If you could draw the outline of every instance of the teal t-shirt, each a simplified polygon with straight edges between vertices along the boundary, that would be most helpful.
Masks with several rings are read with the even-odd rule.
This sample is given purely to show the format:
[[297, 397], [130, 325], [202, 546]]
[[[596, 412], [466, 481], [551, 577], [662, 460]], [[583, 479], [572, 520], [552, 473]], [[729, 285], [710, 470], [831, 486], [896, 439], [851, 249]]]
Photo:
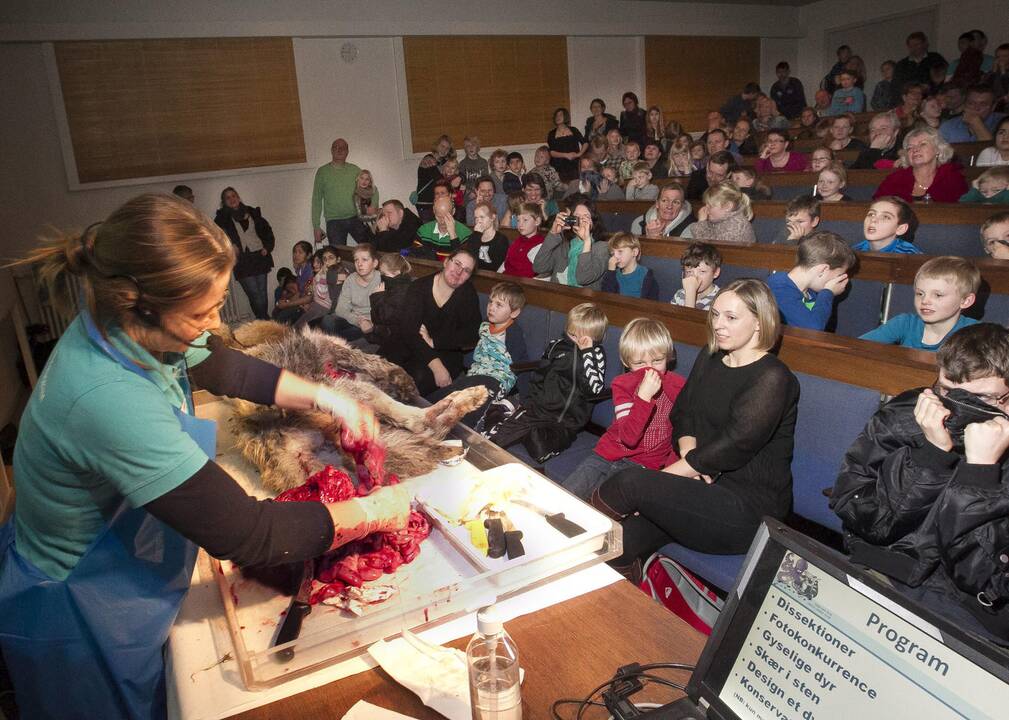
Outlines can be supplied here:
[[638, 265], [632, 273], [625, 273], [619, 270], [616, 274], [620, 293], [622, 295], [640, 298], [644, 279], [648, 271], [646, 267]]
[[859, 337], [864, 339], [889, 344], [895, 344], [905, 347], [930, 351], [937, 351], [949, 336], [964, 327], [977, 323], [977, 320], [961, 315], [949, 333], [938, 344], [924, 344], [922, 340], [924, 329], [924, 323], [916, 313], [905, 313], [895, 316], [879, 327]]
[[[169, 355], [163, 364], [117, 328], [109, 329], [109, 341], [126, 356], [151, 369], [154, 383], [124, 368], [89, 339], [82, 319], [78, 315], [57, 343], [35, 388], [22, 417], [14, 457], [17, 492], [15, 533], [19, 554], [55, 579], [65, 579], [123, 498], [133, 507], [140, 507], [181, 485], [210, 459], [183, 430], [172, 409], [185, 407], [185, 395], [177, 377], [207, 357], [209, 350], [194, 347], [184, 355]], [[205, 336], [193, 344], [203, 345]]]

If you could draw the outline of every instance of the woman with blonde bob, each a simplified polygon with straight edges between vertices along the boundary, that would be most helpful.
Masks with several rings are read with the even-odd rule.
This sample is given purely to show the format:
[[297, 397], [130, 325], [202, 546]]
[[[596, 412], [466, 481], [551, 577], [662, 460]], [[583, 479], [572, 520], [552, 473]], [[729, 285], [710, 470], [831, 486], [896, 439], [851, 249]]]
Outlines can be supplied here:
[[797, 378], [771, 351], [779, 337], [779, 311], [770, 289], [760, 280], [746, 279], [731, 282], [718, 293], [708, 315], [708, 350], [700, 352], [672, 410], [673, 446], [677, 453], [663, 469], [628, 468], [607, 479], [592, 495], [592, 504], [623, 525], [623, 555], [610, 564], [634, 582], [639, 582], [643, 560], [660, 547], [672, 541], [703, 553], [738, 554], [747, 550], [764, 514], [782, 519], [790, 509], [792, 493], [791, 465], [799, 388]]
[[922, 201], [955, 202], [969, 189], [960, 164], [952, 161], [954, 153], [952, 146], [934, 129], [927, 127], [920, 127], [910, 131], [904, 138], [900, 158], [895, 165], [896, 169], [883, 180], [873, 195], [874, 199], [885, 196], [897, 196], [908, 202]]
[[[343, 393], [225, 347], [207, 332], [218, 326], [235, 257], [230, 240], [207, 216], [176, 196], [148, 194], [134, 198], [84, 231], [55, 236], [17, 264], [38, 264], [42, 277], [63, 303], [72, 277], [80, 284], [82, 308], [58, 342], [22, 416], [14, 459], [19, 496], [14, 516], [0, 531], [0, 643], [24, 717], [77, 718], [85, 707], [90, 717], [162, 718], [166, 713], [162, 648], [189, 585], [198, 546], [245, 567], [308, 560], [373, 531], [405, 528], [409, 514], [409, 496], [392, 488], [343, 503], [277, 503], [253, 499], [215, 462], [216, 422], [195, 418], [189, 379], [213, 393], [284, 408], [316, 408], [334, 415], [357, 440], [370, 441], [377, 432], [371, 411]], [[59, 679], [59, 692], [52, 692], [53, 668], [73, 668]]]

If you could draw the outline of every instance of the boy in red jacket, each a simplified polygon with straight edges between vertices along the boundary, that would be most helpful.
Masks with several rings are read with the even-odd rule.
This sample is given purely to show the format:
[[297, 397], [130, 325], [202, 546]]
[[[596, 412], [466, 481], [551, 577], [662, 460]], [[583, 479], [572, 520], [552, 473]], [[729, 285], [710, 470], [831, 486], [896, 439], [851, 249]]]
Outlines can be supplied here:
[[594, 451], [561, 483], [565, 488], [582, 499], [589, 500], [594, 489], [618, 471], [636, 465], [658, 470], [679, 459], [672, 442], [671, 409], [686, 380], [681, 375], [667, 370], [667, 364], [676, 357], [673, 342], [668, 330], [662, 323], [650, 318], [638, 317], [627, 324], [620, 338], [619, 351], [622, 363], [629, 371], [615, 378], [612, 385], [615, 419], [598, 442]]

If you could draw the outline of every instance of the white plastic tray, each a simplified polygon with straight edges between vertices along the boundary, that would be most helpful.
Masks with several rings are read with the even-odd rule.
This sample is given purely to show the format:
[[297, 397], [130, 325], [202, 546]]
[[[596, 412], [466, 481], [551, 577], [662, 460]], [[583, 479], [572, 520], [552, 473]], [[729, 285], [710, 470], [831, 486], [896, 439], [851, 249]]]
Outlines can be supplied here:
[[[432, 517], [432, 535], [422, 543], [420, 555], [411, 563], [373, 582], [397, 587], [399, 592], [384, 602], [367, 607], [361, 617], [330, 606], [316, 605], [305, 619], [299, 638], [283, 646], [271, 647], [290, 599], [242, 577], [230, 562], [220, 563], [201, 554], [200, 579], [217, 581], [222, 601], [221, 618], [211, 623], [219, 655], [234, 652], [245, 686], [253, 690], [269, 687], [360, 653], [372, 642], [397, 635], [403, 629], [423, 629], [470, 612], [480, 607], [620, 554], [620, 528], [604, 516], [493, 445], [462, 427], [454, 433], [470, 446], [467, 460], [454, 467], [442, 467], [426, 476], [405, 481], [415, 489], [418, 502]], [[482, 487], [501, 486], [518, 488], [539, 506], [551, 512], [564, 512], [566, 516], [587, 531], [571, 539], [549, 526], [540, 514], [515, 506], [506, 510], [522, 533], [526, 555], [512, 560], [487, 558], [472, 547], [467, 530], [452, 523], [449, 508], [466, 498], [474, 484], [482, 481]], [[219, 420], [218, 462], [255, 496], [267, 496], [258, 482], [258, 471], [238, 454], [227, 427], [230, 404], [219, 401], [199, 405], [198, 415]], [[294, 649], [294, 657], [288, 662], [279, 662], [279, 650]]]

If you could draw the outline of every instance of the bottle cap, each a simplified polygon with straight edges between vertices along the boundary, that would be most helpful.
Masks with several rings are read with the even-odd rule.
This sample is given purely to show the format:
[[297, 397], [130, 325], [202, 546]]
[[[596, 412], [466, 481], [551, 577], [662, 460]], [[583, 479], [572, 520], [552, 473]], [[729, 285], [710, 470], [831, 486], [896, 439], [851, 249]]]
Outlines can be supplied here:
[[479, 633], [483, 635], [492, 635], [501, 633], [503, 629], [503, 622], [499, 614], [495, 605], [490, 605], [479, 610], [477, 614], [477, 624]]

